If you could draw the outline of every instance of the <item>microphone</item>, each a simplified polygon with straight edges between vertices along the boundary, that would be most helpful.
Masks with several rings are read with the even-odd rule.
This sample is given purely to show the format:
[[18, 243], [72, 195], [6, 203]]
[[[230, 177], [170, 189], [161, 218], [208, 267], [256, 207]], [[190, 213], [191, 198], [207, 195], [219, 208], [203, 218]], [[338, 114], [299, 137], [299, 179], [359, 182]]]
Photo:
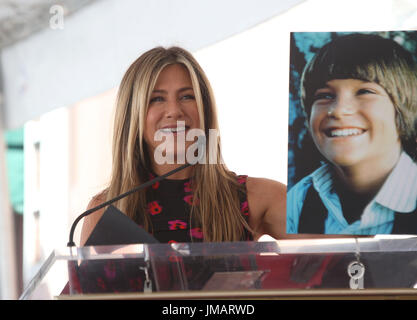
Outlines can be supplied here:
[[[129, 195], [154, 184], [177, 172], [182, 170], [196, 163], [201, 160], [206, 151], [202, 148], [203, 152], [199, 152], [199, 156], [191, 162], [188, 162], [181, 166], [167, 173], [157, 177], [130, 190], [120, 195], [101, 204], [86, 211], [77, 217], [73, 223], [70, 230], [69, 238], [69, 242], [67, 243], [67, 247], [72, 247], [76, 245], [73, 240], [74, 234], [76, 227], [80, 220], [96, 211], [101, 209]], [[200, 146], [205, 143], [205, 139], [201, 139], [204, 141], [198, 140], [197, 143], [200, 151]]]
[[190, 166], [191, 166], [190, 162], [183, 165], [163, 175], [159, 176], [128, 191], [120, 195], [101, 204], [86, 211], [77, 217], [73, 223], [71, 227], [68, 245], [66, 246], [71, 247], [76, 245], [73, 241], [74, 232], [77, 225], [81, 219], [93, 213], [98, 210], [103, 208], [125, 197], [142, 189], [150, 186], [164, 179], [169, 176]]

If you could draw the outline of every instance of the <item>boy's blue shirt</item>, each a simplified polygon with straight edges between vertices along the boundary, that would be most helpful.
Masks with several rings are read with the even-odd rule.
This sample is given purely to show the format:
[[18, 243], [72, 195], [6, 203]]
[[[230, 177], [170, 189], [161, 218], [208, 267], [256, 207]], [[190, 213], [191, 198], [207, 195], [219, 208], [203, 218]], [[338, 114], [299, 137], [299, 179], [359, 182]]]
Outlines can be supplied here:
[[313, 186], [318, 193], [324, 205], [328, 211], [328, 215], [325, 223], [324, 234], [344, 234], [361, 235], [390, 234], [392, 230], [394, 221], [394, 215], [396, 212], [405, 214], [410, 213], [415, 211], [417, 203], [417, 164], [403, 151], [396, 165], [377, 194], [365, 208], [360, 220], [356, 221], [349, 226], [343, 215], [341, 204], [338, 196], [335, 192], [333, 187], [334, 179], [332, 171], [329, 164], [325, 164], [304, 178], [288, 191], [287, 198], [287, 233], [298, 233], [298, 224], [304, 201], [308, 189]]

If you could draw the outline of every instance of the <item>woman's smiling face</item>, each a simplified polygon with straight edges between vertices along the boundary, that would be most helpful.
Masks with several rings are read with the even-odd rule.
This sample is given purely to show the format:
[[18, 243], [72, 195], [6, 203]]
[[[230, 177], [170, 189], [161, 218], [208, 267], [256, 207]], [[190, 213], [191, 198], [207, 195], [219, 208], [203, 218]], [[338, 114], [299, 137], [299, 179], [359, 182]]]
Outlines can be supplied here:
[[373, 82], [367, 82], [355, 79], [336, 79], [327, 82], [325, 86], [316, 90], [312, 107], [309, 123], [312, 136], [315, 143], [320, 152], [331, 162], [338, 167], [349, 167], [366, 163], [379, 162], [383, 159], [390, 161], [400, 153], [401, 145], [395, 122], [395, 108], [387, 92], [379, 85]]
[[184, 139], [189, 130], [199, 128], [200, 120], [192, 82], [188, 70], [182, 64], [173, 64], [165, 67], [160, 73], [151, 96], [145, 123], [144, 134], [144, 139], [148, 147], [153, 159], [155, 149], [162, 142], [159, 140], [155, 140], [155, 134], [158, 132], [161, 137], [170, 135], [174, 137], [174, 146], [172, 148], [176, 155], [185, 153], [186, 150], [194, 141], [184, 141], [185, 151], [181, 144], [177, 144], [177, 135], [183, 135]]

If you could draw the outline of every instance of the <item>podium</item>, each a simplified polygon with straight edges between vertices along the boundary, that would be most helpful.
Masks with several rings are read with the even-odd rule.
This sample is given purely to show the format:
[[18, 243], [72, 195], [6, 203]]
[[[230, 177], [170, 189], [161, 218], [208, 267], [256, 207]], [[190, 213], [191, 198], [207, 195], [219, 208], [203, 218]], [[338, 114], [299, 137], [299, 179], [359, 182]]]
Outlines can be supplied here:
[[54, 250], [24, 291], [19, 299], [230, 299], [323, 299], [355, 299], [378, 298], [417, 299], [417, 237], [385, 238], [376, 236], [372, 238], [314, 239], [283, 240], [260, 242], [191, 243], [155, 244], [135, 244], [129, 245], [62, 248]]

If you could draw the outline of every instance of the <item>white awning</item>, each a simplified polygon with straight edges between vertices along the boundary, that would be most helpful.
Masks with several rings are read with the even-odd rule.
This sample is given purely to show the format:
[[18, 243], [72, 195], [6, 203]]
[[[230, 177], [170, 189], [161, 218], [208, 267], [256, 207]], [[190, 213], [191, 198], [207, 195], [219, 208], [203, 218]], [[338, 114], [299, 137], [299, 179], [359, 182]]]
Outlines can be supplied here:
[[108, 0], [95, 2], [65, 19], [63, 29], [45, 29], [24, 40], [3, 49], [1, 54], [3, 93], [3, 124], [6, 129], [20, 127], [27, 121], [36, 118], [44, 113], [59, 107], [71, 105], [78, 101], [98, 94], [118, 85], [125, 70], [141, 53], [155, 46], [179, 45], [193, 52], [252, 27], [289, 9], [304, 0], [230, 0], [226, 1], [220, 0], [139, 0]]

